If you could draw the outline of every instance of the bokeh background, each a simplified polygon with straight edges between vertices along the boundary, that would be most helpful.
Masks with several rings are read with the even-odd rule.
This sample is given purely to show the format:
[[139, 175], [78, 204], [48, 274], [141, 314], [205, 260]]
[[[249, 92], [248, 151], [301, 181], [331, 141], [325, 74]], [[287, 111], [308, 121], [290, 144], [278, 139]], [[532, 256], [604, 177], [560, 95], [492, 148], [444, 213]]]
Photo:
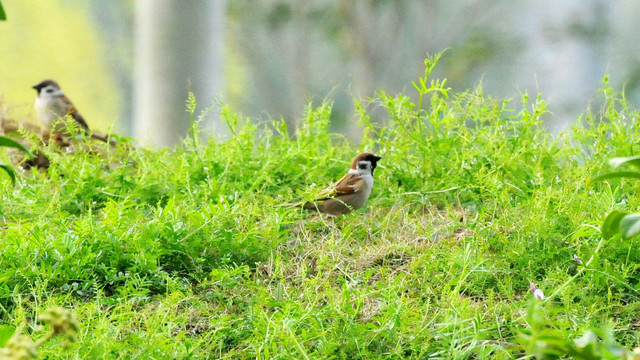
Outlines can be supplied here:
[[[513, 1], [509, 0], [189, 0], [1, 0], [9, 20], [0, 23], [0, 98], [5, 109], [17, 119], [34, 119], [32, 85], [44, 78], [55, 78], [95, 129], [112, 131], [141, 138], [147, 136], [158, 145], [171, 145], [184, 135], [190, 121], [183, 105], [190, 90], [196, 94], [200, 111], [214, 104], [212, 113], [203, 117], [210, 131], [223, 134], [225, 127], [216, 125], [215, 104], [226, 102], [244, 115], [262, 119], [283, 119], [294, 126], [309, 102], [334, 101], [334, 130], [354, 135], [353, 96], [364, 99], [378, 92], [415, 94], [411, 83], [423, 74], [425, 57], [446, 49], [434, 76], [448, 79], [447, 85], [457, 91], [481, 86], [486, 94], [514, 99], [513, 107], [517, 109], [519, 93], [540, 94], [550, 102], [546, 125], [555, 132], [572, 122], [588, 108], [601, 106], [599, 91], [604, 74], [609, 73], [611, 86], [625, 91], [632, 104], [640, 104], [640, 29], [637, 25], [640, 2], [628, 0]], [[161, 88], [175, 98], [171, 101], [145, 100], [145, 96]], [[172, 136], [153, 139], [153, 133], [165, 131]], [[174, 128], [160, 118], [181, 124]], [[174, 57], [174, 62], [157, 62]]]

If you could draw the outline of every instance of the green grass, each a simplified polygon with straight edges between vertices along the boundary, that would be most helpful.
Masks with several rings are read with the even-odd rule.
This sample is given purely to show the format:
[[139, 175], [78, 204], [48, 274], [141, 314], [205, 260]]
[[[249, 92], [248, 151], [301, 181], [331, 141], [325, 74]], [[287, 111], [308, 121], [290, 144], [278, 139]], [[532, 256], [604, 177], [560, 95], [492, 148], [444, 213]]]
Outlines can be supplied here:
[[[2, 225], [0, 248], [0, 320], [15, 328], [25, 321], [35, 338], [48, 330], [35, 326], [38, 315], [54, 305], [73, 309], [81, 328], [76, 342], [61, 350], [63, 339], [54, 338], [40, 347], [42, 358], [200, 358], [319, 359], [524, 358], [536, 352], [526, 336], [541, 336], [551, 330], [557, 339], [576, 339], [591, 329], [612, 335], [610, 340], [631, 349], [639, 344], [640, 240], [602, 239], [599, 230], [603, 217], [614, 208], [638, 211], [634, 182], [617, 180], [589, 185], [589, 178], [606, 170], [607, 158], [637, 154], [640, 149], [639, 112], [628, 107], [624, 98], [603, 84], [604, 109], [596, 113], [586, 112], [572, 129], [553, 137], [541, 125], [547, 107], [541, 97], [522, 96], [521, 103], [488, 97], [480, 89], [453, 94], [440, 82], [428, 83], [424, 75], [420, 108], [405, 95], [380, 95], [370, 103], [357, 102], [357, 115], [364, 132], [360, 145], [329, 132], [330, 104], [308, 109], [291, 137], [283, 122], [258, 123], [222, 106], [221, 115], [233, 131], [233, 138], [224, 142], [187, 140], [173, 151], [120, 147], [104, 156], [95, 151], [63, 154], [44, 147], [52, 162], [48, 174], [26, 173], [13, 188], [8, 180], [0, 182]], [[274, 205], [305, 197], [343, 175], [354, 155], [365, 149], [382, 155], [373, 193], [365, 209], [334, 219]], [[528, 288], [531, 281], [551, 298], [536, 302]], [[386, 111], [385, 123], [372, 123], [367, 113]], [[586, 266], [572, 261], [574, 253], [582, 259]]]

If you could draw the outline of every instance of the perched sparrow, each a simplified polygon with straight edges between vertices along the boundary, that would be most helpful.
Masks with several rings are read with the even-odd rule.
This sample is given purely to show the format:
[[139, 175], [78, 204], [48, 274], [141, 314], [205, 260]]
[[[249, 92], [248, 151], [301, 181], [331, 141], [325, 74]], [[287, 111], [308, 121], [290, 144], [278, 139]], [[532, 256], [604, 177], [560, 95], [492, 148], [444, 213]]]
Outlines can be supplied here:
[[[41, 123], [50, 130], [55, 121], [61, 118], [64, 119], [68, 114], [84, 132], [88, 134], [90, 133], [87, 123], [70, 100], [64, 94], [57, 82], [50, 80], [44, 80], [32, 87], [38, 92], [35, 102], [36, 113]], [[107, 142], [107, 138], [91, 133], [91, 137]]]
[[381, 157], [369, 152], [365, 152], [356, 156], [347, 174], [331, 186], [320, 193], [319, 198], [312, 202], [285, 204], [281, 206], [301, 206], [307, 210], [313, 210], [336, 216], [349, 213], [362, 207], [368, 199], [372, 190], [374, 181], [373, 177], [373, 173]]

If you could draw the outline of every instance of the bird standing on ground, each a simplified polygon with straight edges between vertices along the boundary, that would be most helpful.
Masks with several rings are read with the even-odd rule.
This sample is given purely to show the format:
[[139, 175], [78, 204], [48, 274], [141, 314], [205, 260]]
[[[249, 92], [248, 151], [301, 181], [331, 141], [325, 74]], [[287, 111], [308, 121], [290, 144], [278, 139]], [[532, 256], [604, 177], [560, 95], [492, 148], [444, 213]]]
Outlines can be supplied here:
[[[40, 122], [51, 131], [53, 123], [59, 119], [63, 119], [68, 115], [74, 120], [80, 129], [94, 138], [108, 143], [108, 138], [95, 134], [91, 134], [87, 123], [83, 117], [61, 89], [58, 83], [52, 80], [44, 80], [32, 87], [38, 92], [35, 102], [35, 109]], [[63, 129], [56, 128], [54, 131], [58, 132]]]
[[330, 187], [322, 191], [317, 199], [311, 202], [302, 202], [280, 205], [283, 206], [301, 206], [307, 210], [317, 211], [331, 215], [336, 216], [349, 213], [364, 206], [370, 195], [373, 187], [374, 182], [373, 173], [381, 157], [369, 152], [364, 152], [355, 157], [347, 174]]

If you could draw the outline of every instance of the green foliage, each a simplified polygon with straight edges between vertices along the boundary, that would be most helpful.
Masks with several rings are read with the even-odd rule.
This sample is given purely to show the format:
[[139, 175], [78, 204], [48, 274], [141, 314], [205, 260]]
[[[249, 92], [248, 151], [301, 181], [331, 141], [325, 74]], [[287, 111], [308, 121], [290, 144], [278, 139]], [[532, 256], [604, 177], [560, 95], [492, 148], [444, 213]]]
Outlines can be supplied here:
[[558, 359], [565, 358], [589, 360], [596, 359], [630, 359], [640, 359], [640, 350], [631, 352], [616, 342], [612, 327], [607, 325], [599, 329], [589, 329], [581, 336], [575, 339], [567, 339], [563, 331], [554, 327], [553, 322], [536, 303], [532, 302], [528, 310], [527, 321], [531, 328], [520, 333], [520, 340], [526, 352], [538, 359]]
[[24, 146], [18, 142], [8, 137], [4, 136], [0, 136], [0, 147], [9, 147], [16, 148], [23, 151], [29, 155], [29, 156], [33, 156], [29, 150]]
[[605, 219], [601, 228], [602, 235], [604, 239], [609, 239], [615, 235], [622, 232], [621, 226], [621, 220], [628, 214], [625, 212], [616, 210], [611, 212]]
[[[640, 214], [631, 214], [623, 211], [615, 210], [606, 216], [602, 226], [602, 234], [604, 239], [608, 239], [617, 234], [621, 235], [623, 239], [628, 239], [640, 233]], [[596, 176], [591, 180], [594, 182], [621, 178], [640, 179], [640, 172], [634, 171], [613, 171]], [[629, 156], [627, 157], [617, 157], [609, 160], [609, 164], [612, 168], [616, 168], [621, 165], [628, 164], [636, 167], [640, 167], [640, 156]]]
[[24, 322], [15, 330], [9, 327], [2, 328], [0, 334], [0, 346], [0, 360], [34, 360], [38, 358], [38, 348], [57, 335], [62, 335], [68, 341], [75, 340], [79, 327], [74, 315], [71, 311], [61, 308], [50, 308], [40, 315], [39, 321], [50, 328], [50, 331], [35, 341], [28, 335], [21, 334], [26, 324]]
[[8, 341], [15, 332], [15, 330], [13, 327], [6, 325], [0, 325], [0, 347], [4, 347]]
[[[614, 171], [595, 176], [592, 180], [592, 182], [602, 181], [611, 179], [620, 178], [629, 178], [640, 179], [640, 172], [630, 171]], [[613, 158], [609, 160], [609, 164], [612, 168], [616, 168], [624, 164], [628, 164], [636, 167], [640, 167], [640, 156], [630, 156], [626, 157], [619, 157]]]
[[[26, 153], [32, 157], [33, 155], [28, 149], [21, 144], [14, 140], [8, 137], [4, 136], [0, 136], [0, 147], [6, 147], [15, 148], [20, 150]], [[15, 176], [15, 172], [12, 166], [6, 164], [0, 163], [0, 168], [4, 170], [9, 176], [14, 185], [16, 180]]]
[[0, 3], [0, 21], [6, 21], [7, 18], [1, 2]]
[[[541, 353], [545, 340], [551, 356], [570, 355], [604, 359], [612, 349], [633, 349], [640, 341], [636, 323], [640, 300], [640, 256], [637, 238], [608, 237], [615, 225], [599, 227], [601, 217], [615, 207], [635, 209], [638, 195], [624, 190], [624, 179], [589, 184], [606, 159], [632, 154], [640, 143], [639, 113], [629, 108], [622, 97], [605, 87], [606, 108], [599, 114], [587, 112], [571, 130], [552, 137], [541, 124], [547, 108], [542, 98], [523, 94], [518, 104], [485, 96], [481, 87], [460, 93], [451, 92], [444, 81], [429, 80], [430, 70], [416, 83], [420, 105], [404, 94], [381, 93], [369, 102], [355, 102], [363, 137], [358, 145], [330, 132], [331, 104], [306, 107], [301, 126], [292, 132], [283, 121], [261, 122], [245, 118], [226, 105], [219, 105], [220, 117], [234, 135], [226, 141], [200, 141], [192, 112], [193, 133], [177, 149], [157, 151], [121, 146], [103, 151], [60, 153], [44, 146], [41, 150], [52, 161], [47, 174], [27, 173], [25, 182], [14, 188], [1, 182], [3, 230], [0, 252], [0, 318], [13, 328], [52, 306], [73, 307], [82, 328], [68, 352], [84, 358], [301, 358], [370, 359], [430, 358], [525, 358]], [[342, 176], [354, 155], [364, 149], [382, 155], [372, 196], [364, 209], [336, 219], [276, 205], [304, 198]], [[531, 301], [530, 282], [549, 295], [526, 317]], [[54, 342], [37, 349], [43, 358], [62, 358]], [[388, 115], [382, 124], [372, 121], [371, 111], [385, 111]], [[535, 313], [547, 314], [544, 321], [532, 322]], [[428, 70], [438, 57], [426, 61]]]

